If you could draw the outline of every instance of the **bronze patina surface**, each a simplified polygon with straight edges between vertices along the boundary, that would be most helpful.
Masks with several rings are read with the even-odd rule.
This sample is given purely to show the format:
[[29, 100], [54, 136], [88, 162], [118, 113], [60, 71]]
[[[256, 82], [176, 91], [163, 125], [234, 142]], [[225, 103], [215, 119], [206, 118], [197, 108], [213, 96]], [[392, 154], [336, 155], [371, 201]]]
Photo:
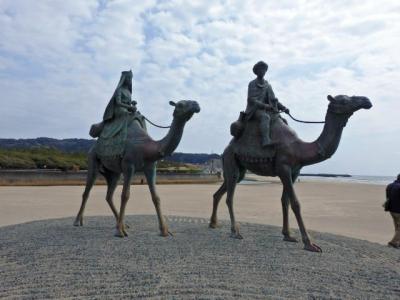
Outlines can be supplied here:
[[[98, 124], [93, 126], [100, 128], [96, 133], [100, 132], [100, 137], [89, 153], [88, 171], [86, 187], [82, 197], [82, 203], [74, 224], [76, 226], [82, 226], [85, 206], [91, 189], [95, 182], [97, 174], [101, 173], [107, 181], [107, 192], [106, 199], [117, 221], [116, 235], [122, 237], [128, 236], [124, 222], [125, 208], [129, 198], [132, 178], [137, 171], [143, 171], [147, 180], [154, 205], [158, 216], [161, 235], [168, 236], [169, 232], [161, 211], [160, 199], [156, 191], [155, 179], [156, 173], [156, 162], [172, 153], [177, 147], [182, 137], [184, 127], [194, 114], [200, 111], [199, 105], [196, 101], [182, 100], [176, 103], [170, 100], [170, 105], [174, 106], [173, 119], [171, 126], [166, 136], [158, 141], [153, 140], [148, 134], [140, 116], [136, 112], [136, 103], [131, 101], [129, 87], [131, 87], [132, 73], [128, 71], [122, 73], [121, 79], [113, 96], [110, 101], [103, 118], [104, 128]], [[116, 189], [121, 173], [124, 177], [120, 211], [118, 212], [113, 203], [113, 194]]]
[[[367, 97], [339, 95], [335, 97], [328, 95], [329, 104], [325, 119], [325, 124], [322, 132], [318, 139], [310, 143], [301, 140], [282, 118], [276, 117], [274, 122], [267, 121], [271, 127], [270, 139], [266, 146], [265, 129], [260, 124], [260, 119], [254, 116], [256, 111], [261, 111], [264, 117], [269, 114], [265, 112], [271, 110], [269, 104], [262, 103], [258, 100], [250, 101], [245, 113], [241, 113], [241, 118], [231, 126], [231, 132], [235, 136], [222, 154], [223, 164], [224, 181], [213, 197], [213, 209], [210, 224], [211, 228], [217, 228], [217, 209], [222, 196], [227, 193], [227, 203], [231, 220], [231, 237], [242, 239], [238, 226], [236, 222], [233, 207], [233, 199], [236, 185], [244, 178], [246, 170], [262, 176], [278, 176], [283, 184], [282, 200], [283, 220], [283, 227], [282, 231], [285, 241], [298, 242], [289, 232], [288, 209], [289, 202], [297, 220], [305, 249], [314, 252], [320, 252], [321, 248], [311, 241], [304, 224], [300, 209], [300, 205], [294, 189], [294, 184], [302, 167], [318, 163], [330, 158], [336, 151], [340, 141], [343, 130], [352, 114], [360, 109], [368, 109], [373, 106]], [[255, 73], [265, 74], [266, 68], [261, 62], [262, 73], [255, 65]], [[276, 104], [275, 109], [289, 111], [284, 106], [280, 107]], [[267, 95], [270, 88], [265, 88]], [[249, 85], [255, 85], [254, 81]], [[249, 87], [249, 95], [252, 88]]]

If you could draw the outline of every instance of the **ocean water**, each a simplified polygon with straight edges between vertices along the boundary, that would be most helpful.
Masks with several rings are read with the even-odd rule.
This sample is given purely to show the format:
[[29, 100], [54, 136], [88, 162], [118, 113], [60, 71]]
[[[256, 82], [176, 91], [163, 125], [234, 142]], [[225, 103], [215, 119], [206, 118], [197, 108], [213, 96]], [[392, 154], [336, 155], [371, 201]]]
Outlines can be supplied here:
[[[333, 177], [311, 176], [300, 176], [298, 180], [303, 181], [310, 181], [333, 182], [341, 182], [356, 183], [367, 184], [386, 185], [392, 182], [396, 179], [396, 176], [381, 176], [359, 175], [351, 175], [351, 177]], [[246, 176], [244, 180], [240, 184], [250, 185], [259, 184], [271, 183], [272, 177], [255, 176]], [[276, 176], [274, 181], [279, 180]]]
[[350, 182], [358, 183], [373, 184], [382, 185], [386, 185], [392, 182], [396, 179], [396, 176], [380, 176], [360, 175], [351, 175], [351, 177], [331, 177], [309, 176], [300, 176], [300, 181], [305, 181], [309, 180], [316, 181], [320, 181], [341, 182], [347, 182], [352, 183]]

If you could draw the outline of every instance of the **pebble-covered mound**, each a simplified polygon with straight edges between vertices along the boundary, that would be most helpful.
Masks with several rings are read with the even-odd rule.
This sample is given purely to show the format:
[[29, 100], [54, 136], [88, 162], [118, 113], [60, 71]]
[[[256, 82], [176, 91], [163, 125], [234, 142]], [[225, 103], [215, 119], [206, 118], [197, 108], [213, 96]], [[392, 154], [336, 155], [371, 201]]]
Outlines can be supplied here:
[[15, 299], [76, 298], [111, 299], [128, 298], [179, 299], [227, 299], [231, 298], [258, 299], [317, 298], [400, 299], [400, 250], [364, 241], [322, 233], [313, 233], [314, 238], [325, 251], [321, 254], [304, 251], [301, 244], [283, 242], [279, 227], [243, 223], [241, 227], [244, 240], [237, 240], [229, 237], [229, 222], [222, 222], [222, 227], [214, 230], [208, 228], [208, 220], [195, 218], [169, 217], [168, 222], [175, 236], [166, 238], [159, 237], [156, 216], [128, 216], [127, 221], [130, 226], [128, 238], [122, 239], [113, 236], [114, 219], [110, 217], [86, 217], [84, 227], [73, 227], [71, 218], [33, 222], [0, 228], [0, 297]]

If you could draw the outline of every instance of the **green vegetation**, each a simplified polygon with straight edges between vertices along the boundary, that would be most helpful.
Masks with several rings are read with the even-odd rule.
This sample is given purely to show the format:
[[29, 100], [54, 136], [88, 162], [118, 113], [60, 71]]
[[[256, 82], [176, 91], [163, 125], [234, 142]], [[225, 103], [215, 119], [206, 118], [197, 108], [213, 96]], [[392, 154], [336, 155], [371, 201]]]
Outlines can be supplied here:
[[51, 169], [72, 170], [87, 169], [87, 155], [83, 153], [67, 153], [51, 148], [37, 148], [33, 149], [0, 149], [0, 169]]
[[[0, 169], [49, 169], [72, 170], [87, 170], [87, 153], [70, 153], [51, 148], [38, 147], [40, 148], [22, 149], [0, 149]], [[201, 173], [202, 169], [197, 165], [167, 161], [159, 161], [157, 168], [158, 172], [165, 173], [171, 173], [192, 174]]]
[[192, 174], [202, 173], [202, 169], [200, 166], [192, 164], [181, 163], [172, 161], [159, 161], [157, 165], [157, 172], [162, 173], [171, 173]]

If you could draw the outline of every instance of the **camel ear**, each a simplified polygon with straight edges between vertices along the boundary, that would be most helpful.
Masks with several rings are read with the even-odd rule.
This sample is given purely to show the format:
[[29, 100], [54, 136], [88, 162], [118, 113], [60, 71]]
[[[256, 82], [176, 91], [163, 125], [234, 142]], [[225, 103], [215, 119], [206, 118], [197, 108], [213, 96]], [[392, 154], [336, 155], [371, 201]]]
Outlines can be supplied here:
[[176, 103], [173, 101], [169, 101], [169, 104], [172, 106], [176, 106]]
[[330, 102], [334, 100], [334, 98], [330, 95], [327, 96], [328, 101], [330, 101]]

